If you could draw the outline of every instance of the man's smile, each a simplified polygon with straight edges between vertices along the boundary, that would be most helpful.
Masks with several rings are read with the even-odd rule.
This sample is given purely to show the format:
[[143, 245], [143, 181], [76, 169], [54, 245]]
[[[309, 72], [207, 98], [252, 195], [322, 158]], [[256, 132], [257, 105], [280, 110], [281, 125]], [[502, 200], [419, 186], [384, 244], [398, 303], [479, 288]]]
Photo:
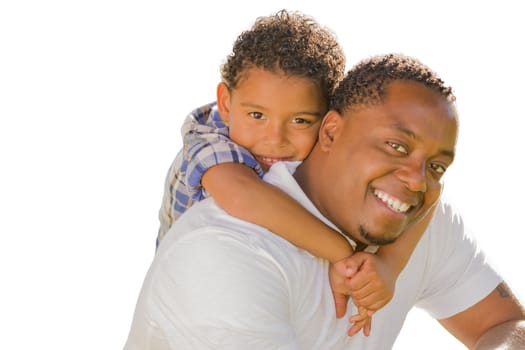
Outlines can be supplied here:
[[393, 211], [397, 213], [401, 213], [403, 214], [407, 212], [411, 207], [411, 205], [400, 200], [390, 195], [383, 191], [375, 189], [374, 191], [374, 195], [384, 203]]

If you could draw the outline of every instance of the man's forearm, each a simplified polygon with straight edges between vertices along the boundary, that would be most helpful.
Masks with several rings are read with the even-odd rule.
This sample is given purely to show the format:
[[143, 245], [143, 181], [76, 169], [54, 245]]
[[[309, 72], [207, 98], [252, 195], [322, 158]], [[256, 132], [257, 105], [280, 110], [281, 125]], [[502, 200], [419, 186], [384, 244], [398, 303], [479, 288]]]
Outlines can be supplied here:
[[476, 350], [495, 350], [499, 349], [504, 350], [521, 349], [525, 349], [525, 320], [519, 320], [517, 321], [509, 321], [501, 324], [490, 329], [479, 339], [474, 348]]

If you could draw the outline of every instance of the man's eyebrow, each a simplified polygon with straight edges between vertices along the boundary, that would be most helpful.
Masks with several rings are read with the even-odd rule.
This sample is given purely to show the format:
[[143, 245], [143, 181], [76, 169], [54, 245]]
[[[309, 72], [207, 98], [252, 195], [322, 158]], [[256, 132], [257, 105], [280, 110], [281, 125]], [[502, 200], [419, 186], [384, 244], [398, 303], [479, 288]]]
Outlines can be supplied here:
[[[423, 140], [419, 137], [411, 130], [407, 128], [402, 124], [395, 124], [391, 125], [391, 128], [395, 129], [403, 133], [409, 137], [415, 140], [415, 141], [422, 142]], [[451, 150], [445, 149], [441, 149], [440, 148], [439, 153], [445, 156], [449, 157], [453, 160], [455, 157], [455, 152]]]
[[403, 133], [407, 136], [417, 141], [421, 141], [421, 139], [411, 130], [407, 128], [402, 124], [394, 124], [390, 126], [390, 127], [399, 131]]

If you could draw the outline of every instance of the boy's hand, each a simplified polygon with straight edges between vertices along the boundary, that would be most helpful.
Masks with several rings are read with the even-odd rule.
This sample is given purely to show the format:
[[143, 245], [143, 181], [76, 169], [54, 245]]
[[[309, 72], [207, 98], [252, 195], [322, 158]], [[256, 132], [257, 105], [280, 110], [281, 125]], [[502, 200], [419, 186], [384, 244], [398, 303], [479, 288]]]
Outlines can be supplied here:
[[393, 297], [395, 286], [395, 275], [388, 265], [383, 262], [377, 255], [363, 252], [359, 252], [354, 254], [346, 260], [350, 260], [354, 263], [346, 262], [351, 266], [358, 266], [357, 272], [350, 278], [345, 280], [346, 285], [354, 302], [357, 306], [365, 308], [373, 312], [376, 311], [388, 303]]
[[352, 336], [358, 333], [362, 329], [365, 336], [369, 336], [371, 329], [371, 317], [374, 312], [370, 311], [363, 307], [358, 307], [358, 314], [350, 317], [349, 321], [352, 325], [348, 332], [348, 336]]
[[355, 261], [346, 258], [335, 263], [331, 263], [329, 269], [329, 278], [334, 299], [336, 311], [336, 317], [339, 318], [343, 317], [346, 313], [348, 296], [352, 291], [345, 281], [354, 275], [358, 268]]
[[369, 336], [371, 329], [371, 318], [374, 312], [384, 306], [392, 299], [395, 286], [395, 278], [393, 273], [387, 264], [382, 261], [379, 257], [373, 254], [362, 252], [358, 252], [349, 257], [330, 265], [329, 275], [336, 309], [336, 316], [339, 318], [345, 315], [347, 307], [348, 295], [352, 297], [354, 303], [358, 309], [358, 314], [350, 317], [349, 321], [352, 325], [347, 334], [352, 336], [358, 333], [362, 328], [365, 336]]

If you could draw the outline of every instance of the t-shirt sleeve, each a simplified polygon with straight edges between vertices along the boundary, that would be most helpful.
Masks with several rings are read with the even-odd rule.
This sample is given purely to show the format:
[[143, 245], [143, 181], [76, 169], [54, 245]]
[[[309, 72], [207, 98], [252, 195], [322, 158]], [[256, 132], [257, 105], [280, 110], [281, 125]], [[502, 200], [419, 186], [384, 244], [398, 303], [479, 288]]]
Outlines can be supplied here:
[[183, 144], [183, 165], [185, 168], [185, 178], [183, 182], [187, 185], [189, 193], [194, 200], [199, 200], [204, 197], [201, 184], [201, 179], [204, 173], [210, 168], [219, 164], [232, 162], [243, 164], [253, 169], [260, 178], [264, 173], [258, 162], [249, 151], [230, 140], [227, 126], [222, 123], [213, 111], [207, 116], [193, 114], [189, 116], [184, 123], [182, 128]]
[[[158, 245], [176, 219], [190, 204], [188, 200], [180, 201], [177, 197], [177, 192], [178, 186], [184, 187], [184, 184], [179, 179], [182, 160], [182, 152], [179, 152], [173, 162], [169, 169], [164, 182], [164, 191], [160, 209], [158, 215], [160, 226], [158, 231], [157, 244]], [[184, 194], [178, 194], [182, 196]]]
[[429, 228], [430, 232], [430, 238], [431, 254], [426, 275], [427, 282], [417, 305], [427, 311], [433, 318], [440, 319], [450, 317], [474, 305], [492, 292], [501, 281], [501, 277], [490, 265], [485, 255], [478, 247], [476, 243], [466, 228], [461, 218], [450, 205], [441, 203]]
[[241, 237], [215, 230], [207, 229], [193, 232], [173, 245], [158, 258], [159, 267], [152, 281], [152, 304], [159, 308], [158, 312], [164, 319], [159, 321], [164, 325], [165, 334], [172, 348], [213, 349], [298, 349], [297, 341], [290, 321], [289, 290], [277, 264], [269, 257], [259, 252]]

